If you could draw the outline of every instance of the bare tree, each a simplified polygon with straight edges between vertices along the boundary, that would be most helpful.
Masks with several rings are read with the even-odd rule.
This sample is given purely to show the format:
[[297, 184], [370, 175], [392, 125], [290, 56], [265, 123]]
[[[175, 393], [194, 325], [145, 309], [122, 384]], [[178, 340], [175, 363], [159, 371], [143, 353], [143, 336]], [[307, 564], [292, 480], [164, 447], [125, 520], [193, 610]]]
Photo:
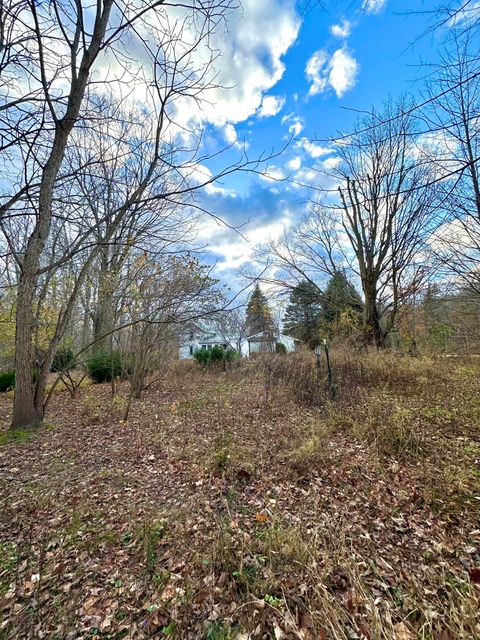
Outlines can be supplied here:
[[[429, 245], [442, 271], [471, 290], [480, 293], [480, 73], [480, 62], [476, 45], [470, 31], [465, 34], [453, 33], [429, 82], [428, 95], [432, 98], [424, 112], [424, 118], [435, 132], [430, 145], [430, 159], [438, 174], [448, 176], [439, 182], [438, 187], [442, 199], [443, 223]], [[443, 94], [442, 99], [436, 97], [440, 90]]]
[[210, 321], [213, 326], [226, 344], [240, 353], [242, 341], [247, 337], [247, 331], [245, 313], [243, 305], [238, 305], [215, 314], [211, 317]]
[[351, 134], [337, 145], [338, 164], [329, 175], [338, 183], [338, 199], [322, 194], [304, 221], [285, 235], [281, 241], [270, 246], [269, 257], [275, 273], [274, 282], [307, 280], [318, 288], [319, 302], [322, 302], [322, 288], [326, 281], [338, 271], [343, 271], [360, 284], [363, 294], [363, 335], [366, 343], [384, 347], [388, 335], [397, 330], [397, 321], [402, 305], [420, 285], [426, 273], [424, 252], [427, 240], [438, 223], [430, 161], [419, 157], [415, 123], [406, 104], [388, 102], [382, 114], [374, 111], [359, 121]]
[[[410, 115], [402, 115], [409, 110], [403, 102], [396, 104], [389, 102], [382, 114], [373, 113], [359, 123], [349, 142], [340, 146], [339, 155], [342, 161], [336, 171], [336, 176], [341, 180], [339, 188], [340, 203], [336, 210], [340, 215], [341, 226], [355, 260], [364, 298], [363, 325], [365, 341], [383, 347], [388, 334], [396, 330], [396, 320], [402, 304], [421, 283], [425, 270], [422, 254], [428, 238], [436, 223], [433, 190], [428, 186], [431, 181], [431, 169], [428, 163], [419, 161], [415, 140], [415, 123]], [[379, 120], [383, 125], [373, 127]]]
[[183, 326], [204, 314], [208, 315], [216, 310], [224, 301], [221, 290], [217, 285], [217, 281], [211, 277], [210, 269], [199, 262], [197, 258], [169, 256], [160, 262], [143, 254], [136, 257], [130, 265], [124, 279], [126, 284], [122, 298], [122, 312], [116, 320], [123, 323], [125, 328], [115, 333], [116, 342], [121, 346], [130, 386], [130, 391], [126, 419], [133, 398], [140, 398], [143, 391], [147, 386], [147, 378], [149, 374], [158, 373], [173, 349], [178, 352], [178, 343]]
[[[204, 91], [213, 85], [211, 65], [217, 54], [209, 45], [211, 35], [235, 4], [230, 0], [192, 0], [187, 2], [143, 1], [134, 5], [104, 0], [93, 9], [78, 2], [74, 5], [58, 0], [47, 5], [23, 1], [3, 3], [0, 15], [2, 42], [1, 72], [4, 80], [0, 110], [2, 165], [5, 174], [0, 199], [0, 217], [10, 250], [15, 254], [18, 266], [16, 317], [16, 387], [13, 426], [30, 426], [42, 420], [46, 376], [54, 353], [71, 318], [76, 301], [88, 274], [103, 248], [115, 244], [117, 230], [127, 227], [140, 210], [160, 199], [173, 205], [183, 203], [185, 195], [235, 170], [259, 166], [245, 159], [193, 186], [188, 179], [198, 164], [198, 141], [188, 149], [184, 144], [182, 161], [173, 165], [165, 147], [186, 132], [175, 120], [175, 109], [182, 100], [199, 102]], [[132, 98], [147, 126], [138, 137], [132, 135], [126, 147], [117, 149], [125, 171], [131, 170], [133, 178], [109, 211], [109, 223], [98, 213], [96, 223], [98, 230], [95, 251], [86, 252], [85, 246], [93, 245], [91, 220], [85, 229], [69, 184], [81, 174], [89, 175], [98, 168], [92, 134], [104, 120], [128, 127], [129, 122], [98, 107], [107, 93], [116, 96], [115, 105], [127, 97]], [[71, 239], [72, 226], [77, 226], [75, 236], [60, 262], [83, 256], [82, 264], [67, 302], [58, 319], [53, 337], [40, 365], [39, 383], [32, 387], [32, 369], [35, 362], [34, 336], [36, 323], [35, 301], [41, 288], [47, 292], [49, 273], [59, 267], [59, 261], [48, 258], [61, 235], [54, 223], [63, 219], [71, 225], [63, 240]], [[14, 246], [8, 221], [22, 219], [27, 231], [23, 242]], [[74, 140], [83, 141], [85, 154], [79, 154], [76, 163], [67, 162], [69, 146]], [[168, 172], [176, 176], [174, 189], [154, 189]], [[135, 68], [127, 51], [134, 44], [141, 63]], [[118, 142], [118, 131], [109, 130], [111, 147]], [[101, 194], [103, 203], [112, 204], [108, 189]], [[111, 66], [121, 70], [110, 77], [108, 70]]]

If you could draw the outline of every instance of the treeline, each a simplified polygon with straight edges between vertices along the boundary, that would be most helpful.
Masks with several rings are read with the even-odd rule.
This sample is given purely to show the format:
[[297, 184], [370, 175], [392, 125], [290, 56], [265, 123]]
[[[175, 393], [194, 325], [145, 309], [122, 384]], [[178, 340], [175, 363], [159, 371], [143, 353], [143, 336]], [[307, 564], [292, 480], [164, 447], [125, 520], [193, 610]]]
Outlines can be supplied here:
[[[443, 353], [455, 355], [480, 353], [480, 295], [476, 290], [466, 287], [443, 286], [428, 282], [425, 287], [420, 288], [410, 302], [404, 304], [397, 320], [397, 329], [388, 335], [387, 346], [411, 353]], [[285, 332], [313, 350], [325, 338], [334, 344], [361, 347], [365, 345], [363, 327], [363, 301], [353, 285], [341, 271], [331, 277], [323, 291], [316, 285], [306, 280], [302, 281], [292, 289], [284, 317], [283, 325]]]
[[[342, 274], [357, 288], [361, 296], [361, 331], [364, 344], [382, 348], [405, 338], [405, 315], [419, 304], [430, 284], [449, 287], [448, 303], [443, 304], [460, 323], [460, 308], [467, 308], [461, 301], [468, 291], [468, 314], [478, 304], [480, 289], [480, 90], [480, 63], [477, 44], [479, 20], [477, 12], [467, 20], [460, 15], [449, 25], [446, 43], [440, 54], [440, 62], [431, 69], [424, 89], [425, 99], [418, 104], [407, 98], [388, 100], [384, 107], [359, 118], [351, 132], [328, 141], [333, 156], [327, 173], [319, 174], [319, 184], [312, 185], [313, 201], [308, 213], [300, 223], [286, 231], [281, 239], [260, 248], [257, 258], [264, 263], [264, 281], [288, 291], [296, 282], [298, 295], [308, 295], [306, 282], [320, 301], [331, 280]], [[468, 332], [478, 334], [480, 326], [469, 324]]]

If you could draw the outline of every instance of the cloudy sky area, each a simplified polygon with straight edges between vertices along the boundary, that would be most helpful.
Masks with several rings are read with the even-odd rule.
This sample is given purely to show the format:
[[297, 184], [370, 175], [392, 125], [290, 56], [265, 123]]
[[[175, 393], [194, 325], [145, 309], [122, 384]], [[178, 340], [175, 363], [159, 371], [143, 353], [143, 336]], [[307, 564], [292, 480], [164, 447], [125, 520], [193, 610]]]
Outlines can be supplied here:
[[377, 0], [326, 2], [324, 7], [314, 7], [300, 16], [298, 2], [291, 0], [243, 0], [243, 11], [236, 14], [221, 45], [222, 56], [218, 63], [223, 83], [233, 88], [216, 91], [209, 99], [216, 103], [203, 114], [208, 123], [204, 147], [207, 153], [225, 144], [232, 145], [228, 152], [206, 164], [213, 173], [238, 158], [244, 144], [250, 158], [278, 151], [293, 137], [286, 150], [269, 164], [268, 172], [272, 179], [244, 173], [233, 175], [201, 194], [201, 205], [233, 226], [239, 227], [246, 240], [230, 229], [207, 220], [201, 232], [201, 240], [208, 243], [209, 259], [216, 264], [216, 274], [227, 282], [235, 282], [237, 270], [250, 263], [253, 245], [278, 236], [284, 227], [295, 223], [303, 216], [312, 193], [301, 185], [314, 184], [331, 186], [319, 172], [335, 164], [335, 150], [327, 140], [340, 132], [347, 132], [357, 116], [356, 111], [379, 107], [387, 97], [420, 92], [422, 79], [429, 70], [423, 63], [435, 61], [436, 36], [428, 35], [417, 39], [428, 27], [435, 4], [427, 0], [420, 4], [412, 0]]

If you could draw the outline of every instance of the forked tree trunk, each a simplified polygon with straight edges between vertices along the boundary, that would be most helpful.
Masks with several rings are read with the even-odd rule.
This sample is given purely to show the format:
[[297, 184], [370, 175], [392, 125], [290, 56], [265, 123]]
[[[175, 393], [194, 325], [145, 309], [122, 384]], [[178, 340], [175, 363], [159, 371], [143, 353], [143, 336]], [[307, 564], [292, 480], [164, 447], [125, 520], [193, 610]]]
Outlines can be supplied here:
[[[24, 253], [18, 285], [16, 323], [15, 356], [16, 379], [12, 428], [36, 427], [43, 420], [43, 393], [45, 389], [48, 372], [46, 362], [40, 373], [41, 379], [37, 382], [35, 392], [32, 385], [33, 357], [34, 315], [33, 311], [40, 260], [49, 235], [52, 217], [53, 188], [63, 160], [68, 139], [78, 117], [85, 93], [92, 65], [99, 52], [108, 22], [113, 0], [105, 0], [101, 12], [97, 15], [89, 47], [85, 50], [75, 79], [72, 83], [67, 109], [63, 117], [56, 121], [55, 132], [50, 154], [43, 168], [39, 190], [37, 220], [29, 239]], [[50, 89], [44, 85], [44, 89], [47, 93]]]
[[363, 331], [364, 341], [366, 345], [373, 345], [378, 348], [385, 348], [385, 332], [381, 326], [375, 293], [368, 290], [364, 291], [365, 297], [365, 302], [363, 310]]
[[15, 369], [16, 373], [14, 405], [12, 428], [22, 428], [39, 425], [43, 418], [43, 410], [39, 410], [36, 404], [32, 378], [33, 374], [34, 356], [33, 340], [35, 333], [35, 325], [34, 304], [40, 259], [50, 230], [53, 187], [63, 156], [68, 135], [63, 129], [58, 129], [56, 135], [51, 155], [44, 168], [40, 188], [37, 223], [28, 241], [23, 258], [18, 285], [16, 319], [15, 358]]

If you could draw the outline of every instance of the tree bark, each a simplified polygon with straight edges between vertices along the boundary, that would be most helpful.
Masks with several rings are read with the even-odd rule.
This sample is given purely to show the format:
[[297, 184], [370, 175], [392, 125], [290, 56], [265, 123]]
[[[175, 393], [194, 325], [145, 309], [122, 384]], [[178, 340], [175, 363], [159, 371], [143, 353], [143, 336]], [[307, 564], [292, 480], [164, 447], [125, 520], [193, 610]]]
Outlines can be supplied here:
[[33, 337], [35, 333], [35, 319], [33, 310], [40, 259], [50, 230], [53, 189], [55, 180], [63, 157], [69, 132], [64, 127], [59, 126], [54, 141], [51, 155], [44, 168], [40, 189], [37, 222], [27, 244], [21, 267], [18, 287], [16, 319], [15, 362], [16, 377], [12, 428], [21, 428], [38, 425], [43, 417], [43, 411], [39, 412], [34, 400], [35, 395], [32, 382], [33, 368]]
[[364, 291], [365, 302], [363, 310], [363, 327], [364, 341], [366, 345], [374, 345], [378, 348], [385, 348], [385, 333], [381, 326], [380, 319], [380, 315], [378, 311], [375, 292], [368, 289]]
[[[85, 93], [92, 65], [98, 55], [108, 22], [113, 0], [106, 0], [102, 12], [98, 11], [90, 44], [84, 51], [78, 71], [72, 82], [67, 108], [63, 117], [55, 121], [55, 132], [49, 157], [43, 168], [39, 191], [37, 218], [35, 226], [29, 238], [23, 258], [18, 286], [16, 323], [15, 358], [16, 379], [12, 428], [36, 427], [43, 420], [43, 397], [39, 403], [39, 389], [46, 389], [46, 366], [42, 366], [41, 379], [34, 392], [32, 381], [34, 320], [33, 306], [36, 292], [40, 259], [49, 235], [52, 217], [53, 190], [64, 156], [68, 140], [77, 120]], [[49, 87], [44, 80], [45, 98], [50, 105]], [[72, 65], [78, 52], [72, 50]], [[81, 15], [77, 18], [81, 26]]]

